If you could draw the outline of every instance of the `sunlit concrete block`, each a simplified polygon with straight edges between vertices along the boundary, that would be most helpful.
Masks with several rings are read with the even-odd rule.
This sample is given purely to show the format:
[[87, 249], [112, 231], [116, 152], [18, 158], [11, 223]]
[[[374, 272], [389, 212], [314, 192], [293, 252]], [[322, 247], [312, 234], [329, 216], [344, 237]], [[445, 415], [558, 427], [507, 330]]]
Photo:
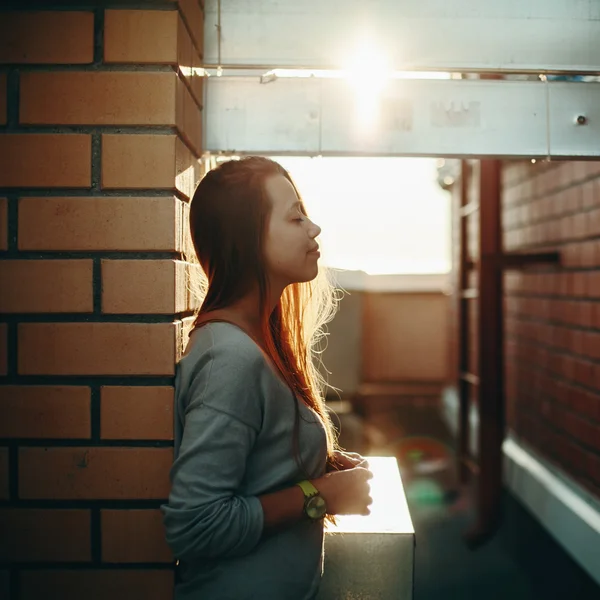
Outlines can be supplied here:
[[336, 527], [328, 527], [325, 539], [325, 567], [318, 600], [408, 600], [413, 598], [415, 547], [415, 535], [396, 459], [388, 457], [367, 457], [374, 476], [370, 482], [373, 501], [370, 516], [340, 516]]

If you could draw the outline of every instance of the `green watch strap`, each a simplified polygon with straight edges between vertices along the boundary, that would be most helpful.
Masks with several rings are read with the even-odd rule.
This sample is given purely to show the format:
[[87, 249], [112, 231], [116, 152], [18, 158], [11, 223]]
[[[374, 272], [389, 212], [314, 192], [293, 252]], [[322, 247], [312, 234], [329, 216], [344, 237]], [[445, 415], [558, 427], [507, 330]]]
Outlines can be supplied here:
[[309, 481], [305, 480], [298, 483], [297, 484], [302, 490], [306, 498], [319, 494], [319, 492], [315, 486]]

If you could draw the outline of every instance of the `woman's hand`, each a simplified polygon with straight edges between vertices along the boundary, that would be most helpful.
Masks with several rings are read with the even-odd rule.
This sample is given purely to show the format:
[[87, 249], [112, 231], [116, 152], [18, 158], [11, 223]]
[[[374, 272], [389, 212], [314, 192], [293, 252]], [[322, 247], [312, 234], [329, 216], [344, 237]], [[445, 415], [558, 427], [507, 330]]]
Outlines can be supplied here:
[[370, 506], [372, 502], [370, 494], [370, 486], [368, 482], [374, 475], [369, 470], [361, 466], [355, 466], [348, 469], [331, 472], [326, 474], [322, 477], [312, 481], [327, 503], [327, 512], [332, 515], [345, 514], [353, 514], [366, 515], [370, 514]]
[[337, 449], [334, 453], [334, 457], [332, 462], [328, 462], [327, 467], [327, 472], [338, 471], [352, 469], [358, 466], [368, 468], [368, 462], [364, 457], [357, 453], [341, 451]]

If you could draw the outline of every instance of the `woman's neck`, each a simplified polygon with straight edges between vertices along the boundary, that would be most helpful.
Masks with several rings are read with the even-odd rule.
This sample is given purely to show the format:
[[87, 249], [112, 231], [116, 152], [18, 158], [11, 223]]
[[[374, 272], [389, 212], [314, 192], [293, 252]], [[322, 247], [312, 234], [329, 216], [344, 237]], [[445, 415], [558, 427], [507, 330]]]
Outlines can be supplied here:
[[[254, 290], [225, 308], [213, 311], [207, 316], [211, 319], [220, 319], [231, 322], [244, 330], [262, 346], [264, 347], [265, 342], [262, 328], [260, 306], [260, 302], [258, 290]], [[269, 309], [269, 315], [278, 304], [281, 294], [270, 298]]]

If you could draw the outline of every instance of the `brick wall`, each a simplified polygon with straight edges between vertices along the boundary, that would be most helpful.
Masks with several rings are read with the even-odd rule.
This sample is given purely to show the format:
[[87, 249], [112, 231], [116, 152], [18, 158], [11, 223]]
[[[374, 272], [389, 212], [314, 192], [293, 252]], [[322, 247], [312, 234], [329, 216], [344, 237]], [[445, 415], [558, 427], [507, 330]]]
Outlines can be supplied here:
[[201, 111], [203, 96], [201, 65], [203, 14], [199, 0], [128, 3], [128, 10], [119, 10], [120, 3], [83, 2], [75, 9], [46, 1], [44, 10], [0, 11], [0, 324], [0, 598], [19, 599], [58, 598], [62, 600], [167, 599], [172, 596], [172, 559], [164, 540], [159, 506], [169, 493], [168, 472], [172, 459], [172, 376], [193, 304], [184, 284], [187, 265], [182, 259], [187, 203], [201, 174]]
[[506, 314], [506, 360], [508, 424], [522, 438], [594, 494], [600, 498], [600, 162], [559, 162], [543, 163], [518, 162], [506, 164], [503, 171], [503, 212], [506, 250], [560, 250], [562, 267], [539, 267], [522, 272], [507, 273], [505, 278]]

